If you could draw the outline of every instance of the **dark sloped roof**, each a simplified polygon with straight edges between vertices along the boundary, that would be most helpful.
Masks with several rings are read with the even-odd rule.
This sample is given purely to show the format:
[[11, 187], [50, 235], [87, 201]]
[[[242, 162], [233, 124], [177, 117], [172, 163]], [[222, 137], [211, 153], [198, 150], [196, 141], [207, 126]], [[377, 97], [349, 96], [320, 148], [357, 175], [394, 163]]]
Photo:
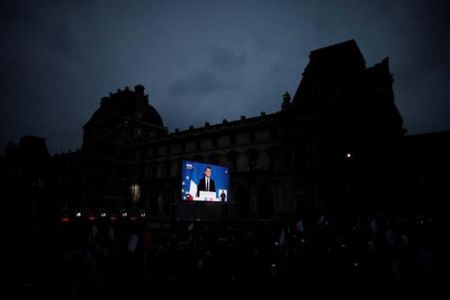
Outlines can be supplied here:
[[331, 65], [344, 65], [357, 66], [363, 68], [365, 67], [365, 60], [356, 42], [352, 39], [347, 41], [314, 50], [310, 52], [310, 64]]
[[88, 123], [93, 124], [105, 124], [103, 125], [113, 124], [125, 118], [135, 119], [138, 121], [161, 127], [164, 127], [162, 119], [159, 113], [153, 106], [148, 103], [148, 96], [144, 94], [144, 87], [140, 85], [136, 86], [134, 91], [132, 91], [127, 88], [123, 91], [119, 90], [115, 93], [107, 97], [102, 98], [101, 106], [95, 112]]
[[313, 91], [317, 88], [316, 83], [319, 82], [323, 82], [327, 83], [332, 81], [336, 82], [344, 78], [359, 78], [366, 69], [364, 58], [358, 46], [354, 40], [348, 40], [348, 41], [317, 49], [310, 52], [309, 62], [305, 70], [301, 81], [293, 99], [294, 104], [302, 103], [306, 99], [310, 99]]

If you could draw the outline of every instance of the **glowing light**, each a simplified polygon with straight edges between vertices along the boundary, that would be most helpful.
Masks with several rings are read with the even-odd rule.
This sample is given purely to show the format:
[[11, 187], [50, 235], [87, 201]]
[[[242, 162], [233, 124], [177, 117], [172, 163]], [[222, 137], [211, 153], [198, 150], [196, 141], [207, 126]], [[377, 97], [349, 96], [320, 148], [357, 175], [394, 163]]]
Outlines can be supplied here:
[[91, 215], [88, 217], [89, 222], [90, 221], [95, 221], [96, 220], [95, 216]]
[[139, 184], [138, 184], [134, 183], [136, 184], [132, 184], [131, 189], [132, 198], [133, 202], [138, 202], [140, 200], [141, 190]]
[[63, 223], [67, 223], [70, 222], [70, 218], [66, 216], [65, 216], [61, 218], [61, 220]]
[[81, 212], [77, 212], [76, 215], [76, 217], [79, 217], [77, 218], [81, 217]]
[[102, 218], [106, 217], [106, 213], [102, 212], [104, 213], [100, 213], [102, 214], [100, 215]]
[[346, 152], [346, 157], [347, 159], [351, 159], [352, 157], [352, 155], [349, 151], [347, 154]]

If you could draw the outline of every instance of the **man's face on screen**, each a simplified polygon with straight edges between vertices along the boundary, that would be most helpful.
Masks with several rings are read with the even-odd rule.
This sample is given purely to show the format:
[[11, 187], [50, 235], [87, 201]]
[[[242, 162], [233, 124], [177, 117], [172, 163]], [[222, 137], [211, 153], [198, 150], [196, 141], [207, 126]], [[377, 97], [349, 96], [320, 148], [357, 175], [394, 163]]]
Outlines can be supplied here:
[[211, 176], [211, 169], [210, 168], [206, 168], [204, 173], [206, 177], [210, 178], [209, 177]]

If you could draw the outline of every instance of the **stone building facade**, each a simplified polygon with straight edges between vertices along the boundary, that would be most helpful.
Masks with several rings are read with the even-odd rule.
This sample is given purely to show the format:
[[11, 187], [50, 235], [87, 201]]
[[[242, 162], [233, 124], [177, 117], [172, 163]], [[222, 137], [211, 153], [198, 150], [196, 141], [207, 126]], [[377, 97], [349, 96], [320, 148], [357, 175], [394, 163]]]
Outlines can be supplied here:
[[112, 209], [125, 208], [144, 208], [157, 215], [172, 215], [174, 205], [181, 201], [179, 197], [181, 161], [185, 159], [227, 166], [231, 169], [231, 202], [239, 211], [240, 215], [262, 217], [309, 212], [319, 213], [366, 209], [382, 209], [383, 203], [395, 201], [393, 160], [396, 154], [396, 145], [404, 134], [401, 117], [395, 106], [392, 85], [393, 81], [387, 59], [372, 67], [366, 68], [364, 59], [355, 42], [346, 42], [313, 51], [293, 100], [288, 93], [283, 95], [281, 108], [278, 112], [232, 121], [223, 120], [220, 124], [206, 124], [202, 127], [168, 133], [158, 112], [150, 103], [143, 86], [137, 85], [134, 90], [119, 90], [102, 99], [100, 106], [85, 126], [82, 149], [85, 167], [82, 200], [90, 205]]
[[100, 106], [83, 128], [83, 143], [81, 149], [75, 152], [54, 156], [50, 159], [51, 171], [48, 180], [60, 206], [66, 208], [78, 207], [94, 210], [118, 211], [122, 209], [147, 211], [152, 216], [176, 217], [185, 205], [180, 198], [181, 178], [181, 161], [185, 159], [230, 167], [230, 202], [225, 209], [233, 216], [263, 218], [309, 214], [348, 214], [388, 210], [395, 210], [399, 195], [396, 189], [399, 145], [405, 133], [403, 122], [394, 102], [393, 79], [387, 58], [372, 67], [366, 67], [365, 60], [354, 40], [341, 43], [312, 51], [297, 90], [292, 98], [287, 91], [281, 98], [279, 111], [254, 117], [243, 117], [234, 121], [223, 120], [219, 125], [206, 123], [201, 127], [169, 132], [157, 110], [152, 106], [143, 86], [138, 85], [132, 90], [126, 88], [101, 99]]

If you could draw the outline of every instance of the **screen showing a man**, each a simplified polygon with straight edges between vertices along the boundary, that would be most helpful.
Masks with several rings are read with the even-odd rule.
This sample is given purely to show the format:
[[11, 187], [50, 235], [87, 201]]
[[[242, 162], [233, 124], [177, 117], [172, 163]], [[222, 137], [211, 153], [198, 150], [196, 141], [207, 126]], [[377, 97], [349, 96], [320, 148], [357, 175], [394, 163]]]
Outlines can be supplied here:
[[181, 199], [187, 201], [228, 202], [229, 174], [228, 167], [211, 164], [207, 164], [199, 162], [183, 160], [182, 162], [181, 179]]
[[212, 192], [216, 192], [215, 182], [214, 181], [211, 177], [211, 175], [212, 171], [210, 166], [205, 167], [204, 176], [199, 182], [198, 184], [197, 195], [198, 198], [200, 191]]

